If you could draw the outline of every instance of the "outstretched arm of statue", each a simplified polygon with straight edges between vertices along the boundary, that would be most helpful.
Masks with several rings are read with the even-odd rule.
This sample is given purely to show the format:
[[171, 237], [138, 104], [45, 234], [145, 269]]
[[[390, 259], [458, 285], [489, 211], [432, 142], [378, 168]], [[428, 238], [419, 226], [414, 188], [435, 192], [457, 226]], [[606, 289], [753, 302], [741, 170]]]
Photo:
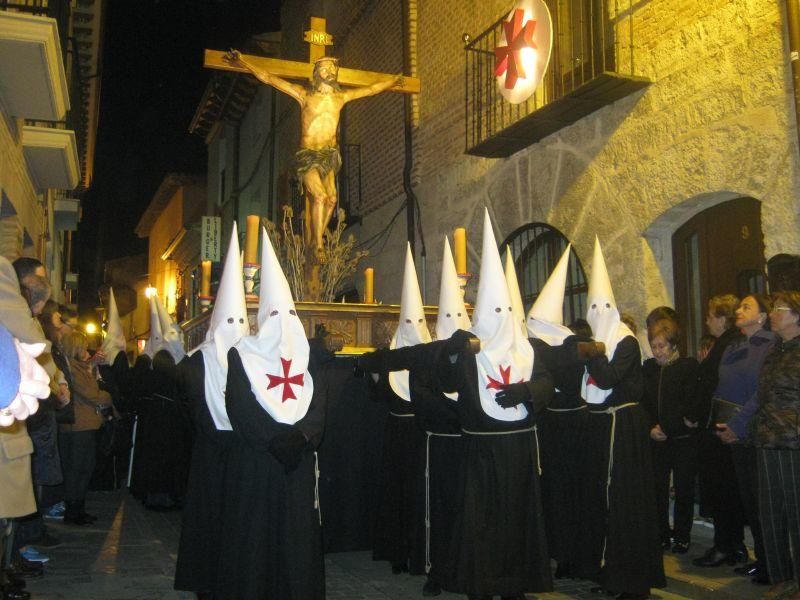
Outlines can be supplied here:
[[225, 60], [235, 65], [245, 68], [263, 83], [274, 87], [290, 96], [296, 100], [301, 104], [305, 102], [306, 91], [302, 86], [292, 83], [282, 78], [270, 73], [266, 70], [258, 67], [248, 60], [237, 50], [231, 49], [225, 56]]
[[371, 85], [357, 88], [349, 89], [344, 92], [345, 102], [378, 94], [394, 87], [402, 85], [403, 81], [403, 74], [399, 74], [393, 77], [376, 83]]

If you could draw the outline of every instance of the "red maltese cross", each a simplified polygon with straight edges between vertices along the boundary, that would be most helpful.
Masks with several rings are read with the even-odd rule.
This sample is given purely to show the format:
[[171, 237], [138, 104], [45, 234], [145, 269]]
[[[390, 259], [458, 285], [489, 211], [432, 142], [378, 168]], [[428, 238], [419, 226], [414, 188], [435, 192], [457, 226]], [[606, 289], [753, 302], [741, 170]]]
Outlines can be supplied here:
[[537, 48], [533, 40], [536, 24], [535, 20], [527, 20], [523, 26], [524, 9], [517, 8], [510, 20], [503, 23], [507, 46], [499, 46], [494, 49], [496, 61], [494, 74], [497, 78], [506, 72], [505, 89], [514, 89], [518, 78], [525, 78], [526, 76], [522, 60], [521, 51], [525, 48]]
[[291, 359], [285, 359], [281, 357], [283, 376], [267, 374], [269, 381], [268, 390], [280, 385], [284, 386], [282, 394], [282, 403], [289, 399], [297, 399], [290, 385], [297, 385], [302, 386], [304, 382], [304, 374], [300, 374], [289, 376], [291, 365]]
[[587, 386], [592, 385], [596, 387], [600, 387], [597, 384], [596, 380], [589, 374], [587, 378], [586, 384]]
[[[510, 380], [510, 373], [511, 368], [510, 364], [505, 370], [502, 366], [499, 366], [500, 376], [501, 374], [501, 380], [497, 380], [488, 375], [489, 381], [490, 382], [486, 385], [486, 389], [491, 389], [500, 390], [511, 383]], [[518, 383], [521, 383], [525, 380], [520, 379]]]

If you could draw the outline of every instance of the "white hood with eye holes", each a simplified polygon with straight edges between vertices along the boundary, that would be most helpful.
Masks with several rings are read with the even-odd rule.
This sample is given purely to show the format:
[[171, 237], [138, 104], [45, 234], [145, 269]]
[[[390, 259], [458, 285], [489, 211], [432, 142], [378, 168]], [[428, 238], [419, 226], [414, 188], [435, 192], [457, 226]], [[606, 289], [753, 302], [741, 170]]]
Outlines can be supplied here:
[[241, 258], [236, 223], [234, 222], [224, 267], [209, 323], [205, 341], [196, 349], [203, 353], [205, 375], [204, 386], [207, 405], [217, 430], [232, 430], [225, 406], [225, 390], [228, 366], [227, 353], [242, 337], [249, 334], [249, 324], [243, 283]]
[[[412, 253], [409, 244], [407, 248], [400, 308], [399, 323], [390, 344], [391, 349], [401, 348], [429, 342], [431, 338], [425, 317], [423, 303], [419, 287]], [[410, 402], [409, 374], [407, 370], [389, 372], [389, 383], [393, 391], [402, 399]]]
[[[593, 262], [589, 288], [587, 298], [587, 314], [586, 318], [592, 329], [594, 340], [605, 343], [607, 359], [611, 360], [618, 344], [624, 337], [633, 335], [629, 328], [621, 322], [600, 244], [596, 236], [595, 241]], [[604, 390], [597, 387], [588, 372], [583, 376], [582, 395], [588, 404], [602, 404], [613, 390]]]
[[245, 337], [236, 345], [256, 399], [270, 416], [278, 422], [291, 425], [304, 417], [310, 405], [313, 394], [313, 381], [308, 371], [309, 345], [304, 328], [297, 314], [289, 285], [282, 270], [266, 230], [262, 228], [262, 259], [260, 292], [258, 316], [259, 330], [257, 335]]
[[512, 408], [503, 408], [495, 401], [495, 395], [504, 385], [531, 380], [533, 365], [533, 350], [523, 332], [522, 324], [515, 317], [504, 271], [487, 209], [485, 213], [479, 285], [471, 330], [481, 341], [481, 350], [476, 356], [478, 379], [478, 391], [482, 408], [487, 415], [502, 421], [516, 421], [525, 419], [528, 413], [527, 408], [522, 404]]

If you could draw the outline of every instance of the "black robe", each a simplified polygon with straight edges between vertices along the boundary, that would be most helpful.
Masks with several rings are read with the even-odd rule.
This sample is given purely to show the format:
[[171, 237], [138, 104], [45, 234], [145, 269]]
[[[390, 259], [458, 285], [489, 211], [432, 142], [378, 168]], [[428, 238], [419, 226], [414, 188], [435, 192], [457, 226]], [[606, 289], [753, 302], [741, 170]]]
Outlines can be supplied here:
[[544, 361], [553, 378], [555, 393], [549, 405], [538, 417], [538, 430], [541, 447], [543, 504], [550, 556], [558, 562], [560, 568], [568, 575], [575, 560], [576, 548], [582, 510], [579, 503], [579, 492], [584, 465], [586, 427], [588, 416], [586, 404], [580, 394], [584, 365], [574, 357], [575, 336], [569, 336], [561, 346], [551, 346], [540, 340], [532, 340], [537, 356]]
[[[606, 589], [615, 593], [648, 594], [651, 587], [666, 586], [657, 520], [648, 426], [644, 410], [639, 403], [643, 390], [640, 352], [638, 341], [629, 335], [619, 342], [610, 361], [604, 356], [591, 359], [587, 365], [588, 371], [601, 389], [611, 389], [613, 393], [601, 404], [588, 406], [589, 415], [586, 438], [585, 471], [580, 502], [583, 507], [579, 551], [575, 572], [582, 577], [595, 579]], [[611, 482], [607, 489], [609, 462], [613, 456]], [[604, 411], [630, 403], [636, 403], [612, 413]], [[610, 453], [612, 431], [614, 435], [613, 449]]]
[[128, 413], [128, 401], [130, 385], [130, 370], [126, 353], [119, 350], [111, 365], [100, 365], [98, 369], [101, 379], [99, 383], [101, 389], [110, 393], [116, 414], [113, 426], [106, 424], [97, 431], [96, 458], [95, 468], [90, 485], [91, 490], [114, 490], [119, 488], [127, 473], [133, 425], [133, 416]]
[[531, 429], [535, 424], [534, 415], [549, 403], [552, 392], [552, 380], [543, 361], [536, 359], [528, 386], [531, 392], [532, 404], [528, 406], [528, 416], [522, 421], [506, 422], [492, 418], [483, 411], [478, 393], [478, 376], [475, 356], [463, 351], [453, 365], [443, 352], [439, 362], [440, 382], [444, 391], [459, 391], [458, 407], [460, 424], [463, 432], [463, 477], [458, 493], [464, 505], [453, 526], [454, 573], [452, 582], [445, 589], [458, 593], [511, 596], [526, 592], [544, 592], [552, 590], [552, 581], [542, 513], [537, 440]]
[[138, 421], [133, 468], [132, 493], [144, 500], [146, 505], [161, 507], [180, 503], [185, 493], [191, 449], [191, 427], [188, 417], [178, 401], [177, 392], [177, 370], [174, 360], [168, 352], [161, 350], [154, 356], [151, 371], [144, 389], [147, 393], [139, 398], [137, 406]]
[[214, 589], [220, 546], [222, 520], [225, 498], [224, 482], [230, 451], [236, 440], [234, 431], [217, 429], [206, 402], [205, 389], [205, 365], [203, 352], [197, 351], [179, 363], [178, 370], [179, 398], [193, 418], [194, 428], [194, 440], [187, 489], [182, 518], [182, 523], [175, 577], [174, 589], [201, 592], [209, 592]]
[[425, 574], [425, 459], [426, 437], [424, 431], [416, 426], [413, 404], [396, 395], [389, 382], [389, 373], [407, 368], [403, 360], [398, 360], [398, 356], [408, 356], [409, 348], [404, 348], [383, 353], [377, 386], [377, 398], [389, 408], [389, 416], [386, 423], [382, 456], [381, 485], [373, 548], [373, 560], [389, 560], [393, 566], [407, 567], [412, 576]]
[[428, 515], [423, 511], [422, 519], [429, 522], [426, 543], [425, 569], [431, 579], [446, 587], [454, 587], [453, 577], [455, 552], [452, 547], [453, 529], [456, 518], [462, 507], [461, 498], [457, 491], [461, 487], [463, 445], [456, 401], [444, 395], [438, 384], [436, 368], [444, 346], [444, 342], [435, 342], [389, 351], [384, 366], [396, 370], [409, 369], [409, 383], [414, 419], [417, 429], [425, 433], [426, 457], [418, 467], [422, 469], [423, 479], [427, 470], [427, 497]]
[[[228, 355], [228, 376], [226, 390], [226, 407], [237, 441], [231, 446], [225, 477], [225, 501], [214, 600], [234, 599], [241, 600], [271, 599], [290, 600], [312, 600], [325, 598], [325, 588], [320, 519], [315, 497], [315, 450], [322, 436], [325, 419], [327, 392], [325, 366], [317, 364], [312, 353], [309, 368], [314, 384], [314, 394], [307, 414], [294, 425], [281, 424], [273, 419], [257, 401], [237, 350], [233, 348]], [[268, 449], [271, 439], [294, 428], [299, 429], [308, 440], [300, 465], [289, 474]]]

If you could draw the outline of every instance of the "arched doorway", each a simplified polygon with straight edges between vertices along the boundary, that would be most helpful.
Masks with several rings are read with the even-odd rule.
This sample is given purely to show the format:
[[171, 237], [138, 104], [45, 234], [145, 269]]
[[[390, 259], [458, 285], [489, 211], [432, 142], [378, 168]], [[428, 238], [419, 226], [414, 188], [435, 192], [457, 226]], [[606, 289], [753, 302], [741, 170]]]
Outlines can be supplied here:
[[740, 197], [712, 206], [695, 215], [678, 228], [672, 236], [672, 245], [675, 298], [675, 306], [685, 330], [686, 350], [690, 355], [695, 353], [698, 341], [703, 332], [707, 300], [714, 295], [732, 293], [742, 296], [754, 292], [764, 292], [766, 288], [764, 246], [760, 214], [761, 203], [754, 198]]
[[[501, 245], [500, 250], [503, 255], [507, 246], [511, 249], [522, 296], [526, 311], [532, 306], [567, 245], [569, 241], [560, 231], [544, 223], [530, 223], [519, 228], [510, 234]], [[569, 324], [578, 318], [585, 318], [587, 285], [584, 271], [579, 259], [573, 249], [570, 256], [563, 311], [564, 324]]]

